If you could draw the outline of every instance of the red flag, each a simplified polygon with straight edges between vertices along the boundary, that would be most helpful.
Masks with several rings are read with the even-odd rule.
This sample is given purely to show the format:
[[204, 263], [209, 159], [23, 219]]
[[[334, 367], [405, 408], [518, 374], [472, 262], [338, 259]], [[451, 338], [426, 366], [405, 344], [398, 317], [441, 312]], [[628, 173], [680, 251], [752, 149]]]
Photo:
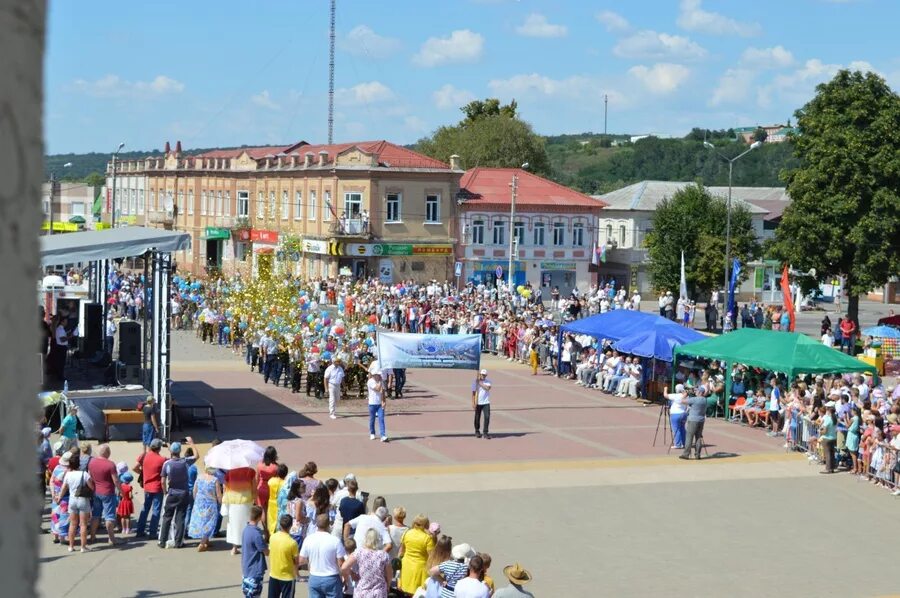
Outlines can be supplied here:
[[789, 331], [794, 331], [795, 327], [795, 313], [791, 290], [789, 284], [789, 276], [788, 265], [785, 263], [783, 270], [781, 281], [781, 288], [783, 293], [784, 309], [788, 310], [790, 320]]

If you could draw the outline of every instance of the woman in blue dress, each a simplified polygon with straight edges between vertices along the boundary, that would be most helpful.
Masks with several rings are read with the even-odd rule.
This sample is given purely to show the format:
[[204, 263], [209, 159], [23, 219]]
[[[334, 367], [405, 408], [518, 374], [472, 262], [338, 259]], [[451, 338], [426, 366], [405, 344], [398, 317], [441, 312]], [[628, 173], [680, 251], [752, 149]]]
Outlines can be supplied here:
[[193, 487], [194, 502], [188, 528], [188, 536], [200, 540], [198, 551], [203, 552], [208, 550], [209, 540], [215, 533], [217, 520], [223, 493], [222, 485], [215, 476], [216, 468], [207, 468], [197, 479]]
[[851, 409], [851, 413], [847, 423], [846, 448], [850, 454], [852, 462], [852, 466], [851, 470], [852, 474], [862, 474], [861, 468], [859, 463], [858, 456], [860, 437], [860, 422], [861, 420], [859, 407], [854, 405]]

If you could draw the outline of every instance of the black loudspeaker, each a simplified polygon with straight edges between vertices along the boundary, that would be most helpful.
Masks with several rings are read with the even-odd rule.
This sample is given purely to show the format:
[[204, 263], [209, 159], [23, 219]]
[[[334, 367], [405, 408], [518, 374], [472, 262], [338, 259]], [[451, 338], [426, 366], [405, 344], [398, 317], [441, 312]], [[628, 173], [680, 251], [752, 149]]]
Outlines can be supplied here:
[[131, 321], [122, 321], [119, 325], [119, 353], [118, 360], [128, 365], [141, 365], [141, 326], [137, 322]]
[[82, 345], [82, 352], [86, 357], [90, 358], [103, 349], [103, 340], [105, 331], [103, 324], [103, 306], [98, 303], [86, 303], [84, 306], [84, 330], [81, 331]]

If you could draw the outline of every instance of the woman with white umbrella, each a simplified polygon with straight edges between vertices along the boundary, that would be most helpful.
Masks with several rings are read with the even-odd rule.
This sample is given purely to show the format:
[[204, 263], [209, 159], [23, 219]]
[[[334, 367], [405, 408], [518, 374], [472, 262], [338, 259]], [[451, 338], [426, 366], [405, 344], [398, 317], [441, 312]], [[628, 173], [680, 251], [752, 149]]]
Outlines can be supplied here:
[[205, 458], [206, 466], [226, 471], [222, 506], [222, 515], [228, 518], [226, 533], [226, 542], [232, 545], [232, 555], [237, 555], [242, 541], [242, 533], [249, 520], [251, 506], [255, 501], [257, 488], [255, 467], [264, 455], [264, 448], [255, 442], [243, 440], [230, 440], [222, 443], [210, 449]]

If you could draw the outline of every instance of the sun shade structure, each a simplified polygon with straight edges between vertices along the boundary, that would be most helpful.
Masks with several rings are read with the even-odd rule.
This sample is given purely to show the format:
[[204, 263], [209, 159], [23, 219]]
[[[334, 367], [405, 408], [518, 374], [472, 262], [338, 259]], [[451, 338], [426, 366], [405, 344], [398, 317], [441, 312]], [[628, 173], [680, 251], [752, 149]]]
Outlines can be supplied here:
[[151, 250], [168, 253], [190, 248], [191, 242], [190, 233], [143, 227], [124, 227], [112, 229], [43, 236], [41, 238], [41, 265], [46, 266], [140, 256]]
[[668, 322], [663, 318], [652, 314], [630, 310], [613, 310], [604, 313], [573, 321], [560, 327], [561, 333], [583, 334], [598, 338], [603, 338], [617, 341], [632, 334], [648, 329], [659, 321]]
[[628, 353], [642, 357], [651, 358], [669, 362], [673, 361], [673, 350], [678, 346], [696, 342], [706, 338], [703, 334], [660, 317], [656, 316], [661, 321], [656, 323], [652, 327], [632, 334], [619, 340], [613, 344], [613, 348], [621, 352]]
[[[676, 347], [673, 352], [675, 368], [680, 357], [699, 357], [726, 362], [726, 398], [731, 396], [731, 369], [734, 363], [738, 363], [784, 373], [791, 379], [800, 374], [817, 374], [863, 372], [878, 373], [875, 367], [824, 345], [818, 341], [799, 333], [744, 328], [727, 334]], [[726, 417], [729, 415], [726, 401]]]

